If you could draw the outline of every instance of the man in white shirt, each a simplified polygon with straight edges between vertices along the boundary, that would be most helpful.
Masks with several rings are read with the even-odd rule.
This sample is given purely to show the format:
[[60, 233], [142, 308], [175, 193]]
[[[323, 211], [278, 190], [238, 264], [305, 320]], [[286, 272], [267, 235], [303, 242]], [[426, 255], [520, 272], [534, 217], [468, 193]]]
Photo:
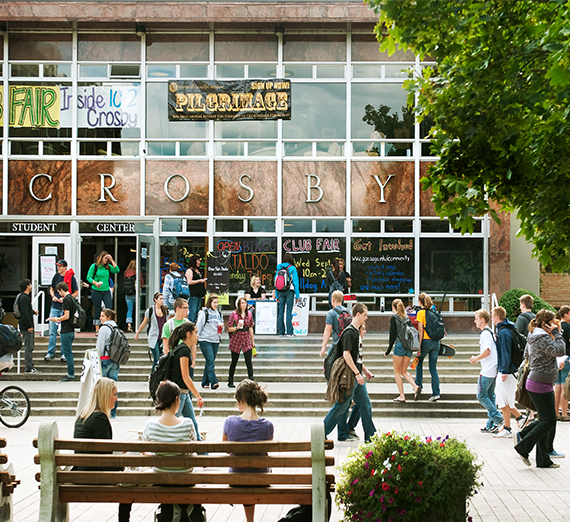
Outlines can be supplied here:
[[471, 364], [481, 363], [481, 369], [478, 382], [477, 398], [481, 405], [487, 409], [488, 415], [488, 421], [485, 427], [481, 428], [481, 432], [486, 433], [496, 433], [501, 425], [503, 418], [502, 413], [496, 408], [495, 393], [495, 385], [497, 373], [497, 350], [493, 333], [491, 329], [488, 325], [490, 321], [490, 315], [485, 309], [481, 309], [475, 312], [475, 317], [474, 322], [477, 328], [481, 330], [480, 343], [480, 355], [470, 357]]

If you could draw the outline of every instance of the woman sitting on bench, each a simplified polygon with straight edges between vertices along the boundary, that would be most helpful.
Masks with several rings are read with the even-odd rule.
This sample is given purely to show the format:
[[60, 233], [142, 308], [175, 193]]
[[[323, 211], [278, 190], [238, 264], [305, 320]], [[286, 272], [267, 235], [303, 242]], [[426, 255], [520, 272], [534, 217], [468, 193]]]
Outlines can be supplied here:
[[[223, 428], [223, 440], [234, 442], [267, 441], [273, 440], [274, 432], [274, 425], [266, 419], [259, 417], [256, 411], [257, 406], [263, 414], [263, 406], [269, 401], [266, 393], [257, 382], [245, 379], [238, 386], [235, 393], [238, 409], [243, 413], [239, 416], [230, 416], [225, 420]], [[229, 472], [248, 473], [262, 473], [272, 471], [267, 468], [230, 468]], [[255, 505], [244, 505], [247, 522], [254, 522]]]

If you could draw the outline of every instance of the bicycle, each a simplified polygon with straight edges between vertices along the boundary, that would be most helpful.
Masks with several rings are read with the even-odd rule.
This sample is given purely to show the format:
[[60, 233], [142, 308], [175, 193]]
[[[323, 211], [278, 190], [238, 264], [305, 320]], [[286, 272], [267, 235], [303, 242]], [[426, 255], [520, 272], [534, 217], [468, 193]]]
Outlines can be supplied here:
[[[0, 422], [9, 428], [17, 428], [23, 425], [29, 418], [31, 410], [29, 397], [24, 390], [17, 386], [11, 385], [4, 388], [0, 393]], [[3, 374], [0, 371], [0, 376]]]

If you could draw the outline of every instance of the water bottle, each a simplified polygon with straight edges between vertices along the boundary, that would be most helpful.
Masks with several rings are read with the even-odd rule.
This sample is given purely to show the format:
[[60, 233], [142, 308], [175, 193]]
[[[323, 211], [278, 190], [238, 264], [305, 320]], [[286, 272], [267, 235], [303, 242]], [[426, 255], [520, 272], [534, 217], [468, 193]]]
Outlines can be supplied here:
[[419, 360], [419, 358], [417, 357], [415, 357], [410, 366], [411, 369], [414, 370], [415, 370], [418, 364]]

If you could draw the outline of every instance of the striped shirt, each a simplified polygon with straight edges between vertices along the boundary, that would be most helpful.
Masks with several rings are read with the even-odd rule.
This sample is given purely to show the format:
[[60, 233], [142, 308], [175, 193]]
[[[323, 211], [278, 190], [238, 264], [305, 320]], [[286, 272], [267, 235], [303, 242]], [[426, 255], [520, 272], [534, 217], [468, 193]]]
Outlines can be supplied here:
[[[195, 441], [196, 438], [194, 426], [192, 420], [184, 417], [178, 425], [174, 426], [167, 426], [160, 423], [158, 419], [151, 419], [147, 421], [143, 431], [143, 440], [147, 441], [164, 442], [174, 442]], [[192, 472], [194, 468], [177, 468], [153, 468], [155, 472]], [[161, 452], [156, 455], [173, 456], [186, 455], [182, 453], [171, 453]]]

